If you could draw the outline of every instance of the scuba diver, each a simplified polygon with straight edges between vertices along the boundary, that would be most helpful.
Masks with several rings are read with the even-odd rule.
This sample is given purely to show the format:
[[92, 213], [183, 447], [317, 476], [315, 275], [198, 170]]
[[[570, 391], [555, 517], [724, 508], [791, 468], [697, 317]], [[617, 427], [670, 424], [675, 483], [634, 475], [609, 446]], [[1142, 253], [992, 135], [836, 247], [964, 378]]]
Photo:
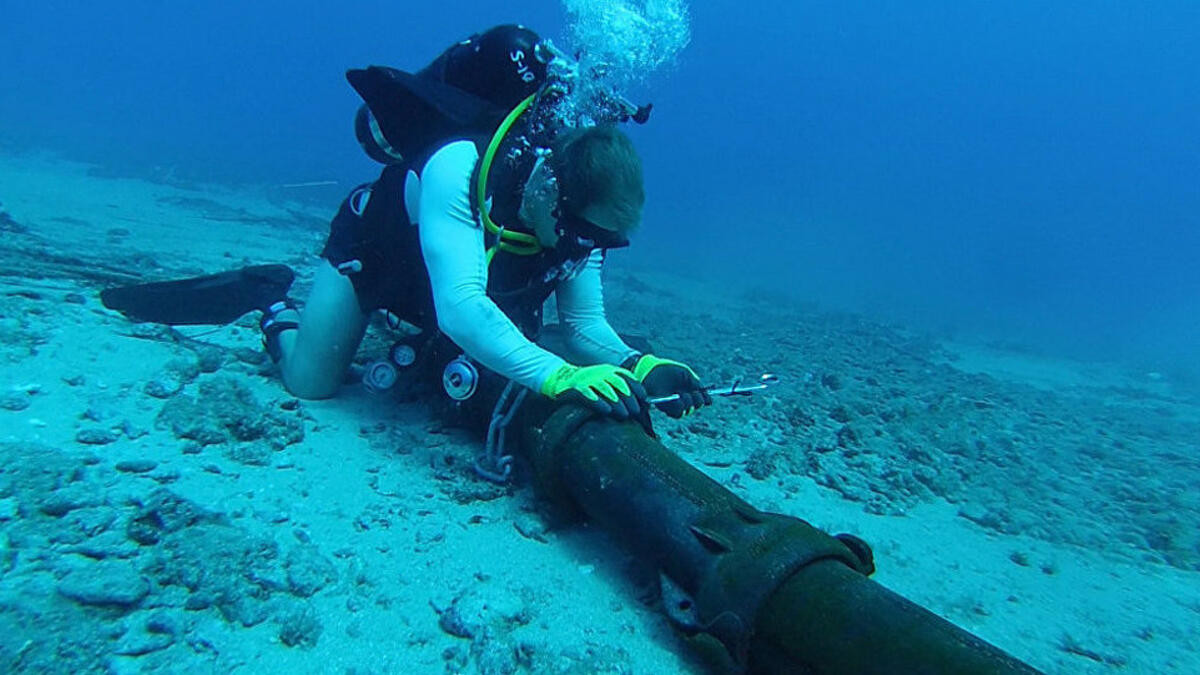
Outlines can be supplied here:
[[[615, 124], [631, 118], [644, 123], [649, 110], [602, 91], [584, 110], [570, 110], [575, 63], [526, 27], [503, 24], [460, 41], [416, 74], [380, 66], [348, 71], [347, 79], [364, 100], [355, 119], [356, 136], [368, 155], [386, 165], [377, 181], [354, 188], [335, 215], [310, 294], [301, 311], [286, 295], [293, 276], [284, 265], [261, 266], [199, 278], [107, 290], [101, 295], [106, 305], [134, 319], [164, 323], [218, 323], [261, 309], [264, 347], [279, 366], [286, 389], [302, 399], [332, 397], [349, 369], [372, 313], [379, 309], [419, 330], [410, 358], [442, 371], [444, 388], [456, 401], [469, 398], [483, 369], [551, 399], [572, 401], [618, 419], [645, 418], [651, 403], [676, 418], [712, 402], [708, 393], [690, 366], [629, 346], [606, 321], [600, 272], [609, 250], [624, 247], [640, 220], [644, 197], [641, 162], [630, 140]], [[540, 345], [543, 303], [555, 295], [563, 345], [562, 355]]]
[[[109, 289], [101, 293], [103, 304], [135, 320], [171, 324], [223, 324], [260, 310], [264, 347], [280, 368], [286, 388], [302, 399], [334, 396], [376, 310], [411, 326], [413, 335], [394, 344], [390, 361], [410, 365], [418, 378], [441, 371], [442, 386], [461, 418], [487, 425], [486, 450], [474, 467], [481, 478], [505, 481], [513, 458], [504, 452], [504, 431], [513, 420], [532, 480], [547, 500], [587, 516], [659, 573], [663, 610], [689, 646], [721, 672], [1037, 672], [1008, 655], [869, 580], [876, 566], [869, 545], [852, 535], [827, 535], [800, 518], [760, 511], [659, 443], [648, 424], [651, 404], [676, 418], [711, 402], [711, 396], [736, 396], [767, 387], [773, 375], [746, 386], [704, 388], [692, 369], [617, 334], [605, 319], [601, 273], [608, 251], [626, 246], [641, 217], [644, 197], [640, 159], [616, 122], [644, 122], [650, 108], [634, 106], [572, 67], [574, 63], [525, 27], [506, 25], [478, 34], [449, 48], [416, 74], [377, 66], [346, 73], [364, 102], [355, 119], [356, 134], [368, 155], [386, 165], [377, 181], [354, 188], [338, 210], [302, 311], [287, 296], [295, 274], [285, 265], [259, 265], [202, 277]], [[541, 308], [555, 296], [562, 349], [548, 349]], [[513, 417], [526, 394], [545, 397]], [[620, 425], [598, 415], [641, 422]]]

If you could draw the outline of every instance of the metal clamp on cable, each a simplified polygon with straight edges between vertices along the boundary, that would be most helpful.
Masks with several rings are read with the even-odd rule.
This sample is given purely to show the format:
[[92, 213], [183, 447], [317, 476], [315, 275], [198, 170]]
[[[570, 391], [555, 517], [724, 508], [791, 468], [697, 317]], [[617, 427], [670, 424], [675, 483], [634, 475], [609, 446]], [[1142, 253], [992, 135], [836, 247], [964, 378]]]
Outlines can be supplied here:
[[526, 449], [524, 453], [530, 463], [533, 474], [533, 483], [540, 496], [565, 513], [578, 514], [579, 510], [561, 480], [560, 463], [560, 454], [567, 451], [565, 441], [573, 436], [582, 426], [599, 415], [595, 412], [578, 404], [561, 405], [537, 428], [531, 430], [531, 435], [523, 439]]
[[688, 570], [699, 581], [691, 594], [664, 573], [661, 578], [664, 605], [671, 620], [716, 665], [729, 672], [741, 672], [746, 666], [757, 617], [766, 599], [797, 571], [817, 561], [834, 559], [863, 574], [869, 574], [874, 568], [869, 562], [869, 548], [855, 537], [855, 541], [865, 549], [865, 554], [848, 546], [841, 540], [818, 530], [803, 520], [785, 515], [763, 512], [743, 504], [711, 513], [689, 527], [692, 534], [711, 556], [701, 568]]

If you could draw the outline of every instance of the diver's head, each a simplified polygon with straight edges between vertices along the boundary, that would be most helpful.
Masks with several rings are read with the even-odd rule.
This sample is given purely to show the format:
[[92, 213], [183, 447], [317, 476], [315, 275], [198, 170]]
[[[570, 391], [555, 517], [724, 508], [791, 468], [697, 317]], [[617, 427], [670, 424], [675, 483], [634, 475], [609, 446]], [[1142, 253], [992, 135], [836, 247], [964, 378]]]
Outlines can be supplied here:
[[541, 52], [536, 48], [542, 40], [537, 33], [521, 25], [500, 25], [474, 35], [448, 51], [443, 75], [444, 81], [509, 110], [535, 92], [546, 80], [547, 64], [538, 56]]
[[591, 240], [596, 248], [616, 248], [627, 244], [629, 234], [639, 225], [645, 198], [641, 162], [630, 139], [612, 124], [569, 130], [560, 135], [553, 144], [550, 156], [550, 164], [557, 183], [558, 207], [556, 233], [561, 239], [564, 235]]

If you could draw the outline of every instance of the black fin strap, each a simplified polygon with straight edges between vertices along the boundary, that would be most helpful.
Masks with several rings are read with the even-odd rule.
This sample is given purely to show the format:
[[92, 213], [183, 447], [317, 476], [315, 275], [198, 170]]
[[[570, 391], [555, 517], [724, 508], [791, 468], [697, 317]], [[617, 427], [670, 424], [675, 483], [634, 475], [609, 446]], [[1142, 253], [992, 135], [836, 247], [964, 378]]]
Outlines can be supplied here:
[[280, 334], [288, 330], [298, 329], [300, 324], [296, 321], [282, 321], [277, 318], [282, 312], [290, 310], [298, 311], [296, 306], [289, 297], [275, 303], [264, 310], [264, 314], [260, 322], [260, 328], [263, 334], [262, 340], [264, 348], [274, 363], [278, 363], [282, 355], [279, 339]]
[[292, 321], [275, 321], [263, 327], [263, 346], [273, 362], [278, 363], [282, 355], [279, 339], [280, 334], [286, 331], [300, 328], [298, 322]]

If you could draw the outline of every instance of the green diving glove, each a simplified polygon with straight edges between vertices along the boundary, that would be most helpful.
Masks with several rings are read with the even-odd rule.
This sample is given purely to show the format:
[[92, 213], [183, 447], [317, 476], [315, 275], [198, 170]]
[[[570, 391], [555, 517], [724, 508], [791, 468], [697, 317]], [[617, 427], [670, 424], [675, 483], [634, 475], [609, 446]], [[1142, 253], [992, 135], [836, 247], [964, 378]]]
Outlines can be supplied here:
[[542, 385], [541, 393], [552, 399], [569, 401], [583, 405], [601, 414], [620, 419], [638, 418], [641, 413], [642, 403], [646, 398], [646, 391], [629, 370], [612, 365], [605, 364], [583, 367], [566, 364], [554, 372]]
[[650, 397], [655, 398], [673, 396], [679, 397], [654, 404], [669, 416], [677, 419], [692, 412], [701, 407], [712, 403], [711, 397], [693, 370], [688, 366], [677, 361], [661, 358], [651, 354], [645, 354], [639, 358], [633, 368], [634, 375], [644, 386]]

